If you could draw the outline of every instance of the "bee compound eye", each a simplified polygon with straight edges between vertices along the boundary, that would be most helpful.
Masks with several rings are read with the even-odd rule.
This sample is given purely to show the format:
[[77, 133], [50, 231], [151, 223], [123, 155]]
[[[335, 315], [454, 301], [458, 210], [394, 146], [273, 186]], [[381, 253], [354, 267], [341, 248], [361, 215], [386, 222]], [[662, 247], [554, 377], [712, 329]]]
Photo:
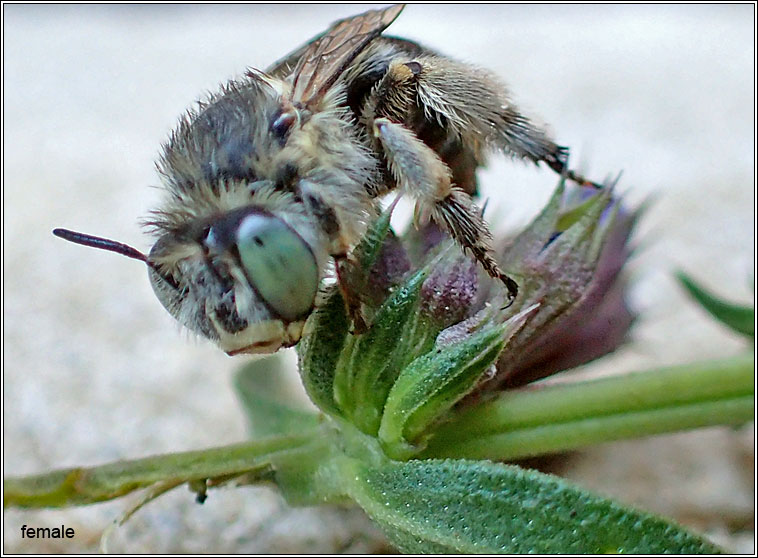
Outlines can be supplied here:
[[286, 320], [294, 320], [307, 314], [312, 308], [319, 284], [319, 269], [313, 253], [310, 248], [299, 234], [280, 219], [269, 215], [253, 214], [246, 217], [240, 222], [236, 235], [237, 247], [241, 263], [252, 286], [269, 307]]
[[285, 140], [286, 137], [292, 127], [298, 120], [298, 113], [293, 109], [288, 110], [283, 110], [276, 113], [271, 123], [271, 130], [275, 137], [276, 137], [281, 141]]

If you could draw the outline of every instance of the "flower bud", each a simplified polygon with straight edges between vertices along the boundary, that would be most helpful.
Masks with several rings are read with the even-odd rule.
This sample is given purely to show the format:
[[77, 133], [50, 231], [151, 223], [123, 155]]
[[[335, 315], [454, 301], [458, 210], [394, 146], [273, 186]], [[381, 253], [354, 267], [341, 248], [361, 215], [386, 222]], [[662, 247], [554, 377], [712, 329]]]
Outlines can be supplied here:
[[628, 240], [638, 215], [622, 209], [609, 188], [590, 196], [565, 195], [561, 184], [544, 212], [505, 250], [505, 268], [521, 278], [521, 291], [515, 310], [537, 302], [541, 306], [509, 344], [509, 349], [499, 359], [497, 376], [482, 389], [488, 390], [516, 387], [590, 361], [616, 349], [625, 339], [634, 317], [625, 300], [625, 283], [619, 274], [629, 255]]
[[421, 311], [444, 328], [461, 321], [472, 313], [471, 307], [477, 297], [479, 269], [476, 261], [462, 254], [457, 249], [439, 261], [433, 268], [422, 288], [421, 295]]

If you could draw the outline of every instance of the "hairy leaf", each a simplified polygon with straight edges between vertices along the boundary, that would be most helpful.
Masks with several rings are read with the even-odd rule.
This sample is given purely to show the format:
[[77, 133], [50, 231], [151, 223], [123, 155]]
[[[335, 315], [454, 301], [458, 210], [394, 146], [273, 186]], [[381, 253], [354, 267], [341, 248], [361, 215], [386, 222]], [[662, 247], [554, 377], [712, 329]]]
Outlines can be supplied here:
[[369, 514], [404, 553], [493, 553], [604, 554], [613, 553], [652, 554], [673, 553], [677, 554], [718, 553], [717, 547], [681, 528], [660, 518], [624, 506], [581, 490], [558, 478], [508, 465], [460, 460], [433, 460], [386, 463], [382, 465], [370, 466], [355, 460], [346, 460], [342, 467], [347, 493]]

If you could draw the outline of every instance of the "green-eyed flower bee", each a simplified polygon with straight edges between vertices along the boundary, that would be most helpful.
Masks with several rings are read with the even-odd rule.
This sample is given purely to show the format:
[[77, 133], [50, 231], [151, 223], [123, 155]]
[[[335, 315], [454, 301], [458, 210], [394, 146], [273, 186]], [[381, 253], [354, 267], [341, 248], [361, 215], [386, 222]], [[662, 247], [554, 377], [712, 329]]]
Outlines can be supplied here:
[[544, 130], [532, 124], [510, 101], [505, 89], [490, 73], [455, 61], [407, 40], [381, 35], [403, 9], [401, 5], [337, 21], [330, 28], [264, 71], [250, 70], [184, 116], [164, 147], [158, 165], [166, 186], [166, 199], [149, 220], [157, 239], [147, 256], [121, 243], [60, 229], [53, 232], [68, 240], [117, 252], [146, 262], [154, 291], [165, 308], [184, 326], [216, 342], [226, 353], [269, 353], [299, 342], [305, 321], [316, 305], [318, 291], [334, 260], [347, 258], [364, 233], [368, 222], [378, 214], [380, 197], [395, 189], [416, 199], [416, 222], [435, 221], [493, 277], [502, 280], [512, 301], [519, 291], [516, 282], [501, 271], [493, 255], [489, 230], [470, 196], [476, 193], [476, 171], [488, 151], [496, 150], [537, 163], [542, 162], [574, 181], [594, 185], [567, 169], [567, 149], [554, 143]]

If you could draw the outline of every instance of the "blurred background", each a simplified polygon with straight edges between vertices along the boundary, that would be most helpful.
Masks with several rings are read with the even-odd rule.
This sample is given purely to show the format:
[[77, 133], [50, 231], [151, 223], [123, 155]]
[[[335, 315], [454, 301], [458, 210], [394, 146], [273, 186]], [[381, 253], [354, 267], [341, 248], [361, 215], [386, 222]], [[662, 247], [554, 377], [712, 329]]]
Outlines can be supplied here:
[[[68, 244], [50, 235], [57, 225], [120, 240], [147, 252], [151, 242], [138, 225], [160, 197], [154, 163], [160, 147], [184, 110], [208, 91], [250, 67], [263, 68], [337, 20], [371, 8], [367, 5], [156, 5], [114, 6], [4, 5], [3, 330], [4, 475], [15, 475], [237, 442], [246, 438], [244, 419], [232, 388], [232, 374], [246, 359], [233, 359], [181, 330], [154, 298], [143, 265], [125, 258]], [[631, 205], [654, 199], [636, 235], [641, 248], [632, 265], [632, 302], [642, 313], [629, 347], [587, 368], [586, 373], [608, 374], [731, 355], [745, 346], [689, 301], [672, 278], [679, 267], [733, 301], [752, 301], [755, 230], [755, 30], [754, 5], [683, 6], [410, 5], [389, 31], [497, 73], [526, 112], [549, 124], [558, 143], [572, 147], [572, 164], [598, 180], [624, 170], [620, 188]], [[683, 522], [736, 552], [753, 552], [754, 494], [753, 424], [740, 429], [717, 428], [599, 446], [570, 456], [558, 472], [594, 490]], [[213, 492], [202, 507], [183, 489], [158, 499], [115, 533], [108, 548], [115, 552], [376, 552], [386, 548], [358, 510], [289, 509], [272, 490], [246, 488]], [[101, 531], [128, 506], [122, 500], [79, 509], [4, 513], [4, 552], [87, 552], [97, 550]], [[522, 227], [545, 203], [557, 182], [553, 172], [495, 156], [480, 178], [495, 230], [504, 233]], [[20, 525], [75, 527], [74, 541], [20, 541]]]

